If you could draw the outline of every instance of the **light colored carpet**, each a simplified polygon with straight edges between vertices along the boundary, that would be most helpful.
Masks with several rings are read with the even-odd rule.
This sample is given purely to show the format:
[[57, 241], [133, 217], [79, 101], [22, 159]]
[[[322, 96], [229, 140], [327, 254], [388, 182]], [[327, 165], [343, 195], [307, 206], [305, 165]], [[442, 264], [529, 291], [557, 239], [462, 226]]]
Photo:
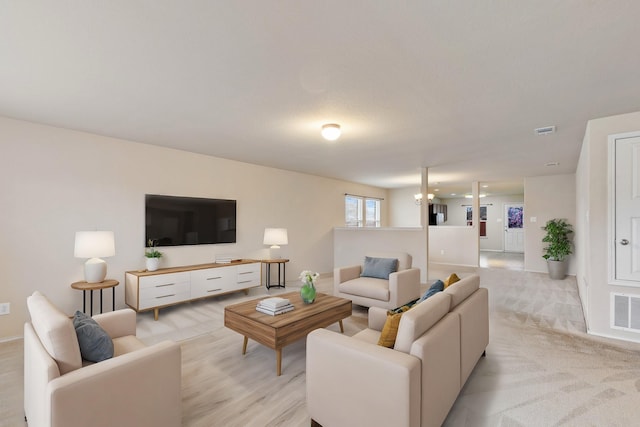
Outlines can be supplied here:
[[[552, 281], [542, 274], [493, 269], [478, 269], [482, 285], [490, 291], [490, 343], [487, 349], [487, 357], [480, 360], [445, 422], [445, 426], [637, 426], [637, 404], [640, 400], [640, 345], [594, 338], [586, 335], [574, 277], [561, 281]], [[155, 323], [152, 312], [138, 315], [138, 334], [147, 344], [171, 338], [180, 341], [183, 353], [183, 426], [308, 426], [309, 418], [306, 409], [305, 374], [305, 341], [294, 343], [283, 350], [282, 377], [275, 376], [275, 352], [250, 340], [246, 356], [241, 354], [242, 336], [223, 327], [223, 308], [229, 304], [266, 295], [264, 288], [252, 290], [249, 296], [239, 293], [161, 310], [159, 320]], [[0, 343], [0, 426], [24, 426], [22, 415], [22, 341]], [[344, 321], [346, 335], [351, 335], [366, 327], [366, 310], [355, 306], [353, 316]], [[454, 271], [464, 275], [477, 270], [434, 265], [430, 270], [430, 279], [441, 278]], [[332, 278], [323, 278], [319, 285], [320, 290], [331, 292]], [[271, 294], [294, 290], [296, 286], [289, 286], [284, 290], [272, 290]], [[328, 327], [338, 332], [338, 325]]]

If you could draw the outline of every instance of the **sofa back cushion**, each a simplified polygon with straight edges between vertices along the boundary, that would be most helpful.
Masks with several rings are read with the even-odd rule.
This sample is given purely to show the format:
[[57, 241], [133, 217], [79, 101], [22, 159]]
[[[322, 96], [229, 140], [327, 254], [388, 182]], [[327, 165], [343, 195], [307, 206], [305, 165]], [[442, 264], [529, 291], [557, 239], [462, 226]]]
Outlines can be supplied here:
[[402, 252], [372, 252], [364, 255], [373, 258], [390, 258], [398, 260], [397, 270], [399, 271], [408, 269], [412, 267], [412, 257], [408, 253]]
[[408, 354], [414, 341], [427, 331], [449, 312], [451, 301], [451, 297], [443, 292], [439, 292], [428, 299], [415, 305], [409, 310], [402, 314], [399, 325], [395, 343], [394, 349]]
[[31, 317], [33, 327], [37, 335], [43, 346], [48, 353], [56, 362], [61, 375], [65, 374], [81, 367], [82, 361], [78, 342], [74, 326], [72, 320], [51, 303], [46, 297], [38, 292], [34, 292], [32, 296], [28, 297], [27, 302], [28, 309]]
[[451, 296], [451, 305], [450, 309], [452, 310], [477, 290], [479, 288], [480, 280], [479, 275], [475, 274], [464, 278], [447, 287], [443, 292]]

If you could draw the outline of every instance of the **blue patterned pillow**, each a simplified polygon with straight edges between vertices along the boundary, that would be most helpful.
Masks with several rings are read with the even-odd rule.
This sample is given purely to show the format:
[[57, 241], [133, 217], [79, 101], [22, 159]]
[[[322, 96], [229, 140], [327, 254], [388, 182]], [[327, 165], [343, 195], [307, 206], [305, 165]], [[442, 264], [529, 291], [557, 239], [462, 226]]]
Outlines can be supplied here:
[[102, 327], [93, 319], [80, 311], [76, 311], [73, 321], [80, 348], [81, 355], [83, 359], [93, 362], [99, 362], [113, 357], [114, 353], [113, 341]]
[[384, 279], [389, 280], [389, 274], [397, 271], [398, 267], [398, 259], [384, 258], [375, 258], [366, 256], [365, 258], [363, 272], [361, 273], [361, 277], [368, 277]]
[[444, 289], [444, 283], [440, 280], [436, 280], [417, 302], [419, 303], [425, 300], [439, 292], [443, 291]]

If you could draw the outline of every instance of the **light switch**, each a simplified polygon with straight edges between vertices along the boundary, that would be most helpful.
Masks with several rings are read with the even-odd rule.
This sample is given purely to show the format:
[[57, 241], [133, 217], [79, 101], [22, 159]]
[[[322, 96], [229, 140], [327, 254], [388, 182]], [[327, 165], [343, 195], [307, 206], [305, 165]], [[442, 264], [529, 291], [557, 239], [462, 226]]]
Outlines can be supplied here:
[[537, 217], [530, 217], [530, 222], [532, 223], [536, 223], [537, 221]]

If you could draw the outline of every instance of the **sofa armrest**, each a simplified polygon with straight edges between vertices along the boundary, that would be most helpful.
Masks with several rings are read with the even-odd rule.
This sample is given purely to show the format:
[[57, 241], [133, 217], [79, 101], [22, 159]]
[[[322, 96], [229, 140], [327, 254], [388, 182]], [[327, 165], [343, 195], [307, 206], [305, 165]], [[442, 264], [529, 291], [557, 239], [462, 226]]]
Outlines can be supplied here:
[[136, 314], [134, 310], [128, 308], [106, 313], [98, 314], [92, 317], [107, 333], [112, 339], [130, 335], [136, 335]]
[[324, 329], [318, 329], [309, 334], [307, 338], [306, 380], [307, 384], [307, 408], [312, 419], [325, 426], [338, 426], [395, 425], [414, 426], [420, 424], [421, 367], [420, 360], [410, 355], [355, 339]]
[[181, 347], [176, 343], [166, 341], [132, 352], [78, 369], [51, 381], [47, 388], [47, 417], [51, 422], [46, 424], [55, 427], [74, 427], [89, 426], [96, 427], [149, 425], [167, 427], [176, 427], [181, 425]]
[[368, 328], [378, 331], [382, 331], [387, 318], [387, 311], [389, 310], [379, 307], [370, 307], [368, 313]]
[[361, 265], [353, 265], [355, 266], [342, 267], [334, 269], [334, 294], [338, 293], [338, 287], [341, 283], [360, 277], [361, 271]]
[[415, 299], [420, 297], [420, 269], [416, 268], [411, 268], [389, 274], [389, 280], [390, 302], [392, 307], [397, 307]]

